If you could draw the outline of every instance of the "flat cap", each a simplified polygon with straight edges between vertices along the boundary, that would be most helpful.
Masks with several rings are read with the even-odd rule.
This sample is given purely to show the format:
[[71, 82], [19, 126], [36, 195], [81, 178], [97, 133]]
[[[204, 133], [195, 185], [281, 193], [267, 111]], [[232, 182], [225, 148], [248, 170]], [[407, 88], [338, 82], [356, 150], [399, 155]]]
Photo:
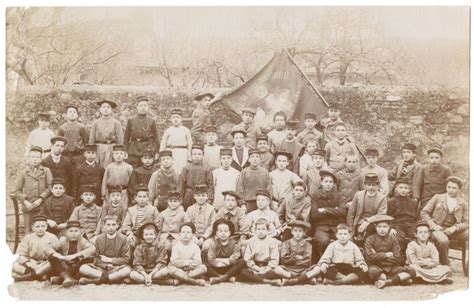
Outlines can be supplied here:
[[52, 180], [52, 184], [53, 186], [59, 184], [65, 186], [65, 180], [62, 178], [53, 178]]
[[427, 154], [429, 155], [431, 153], [437, 153], [442, 156], [443, 154], [442, 150], [441, 149], [436, 147], [431, 147], [433, 148], [428, 149]]
[[36, 152], [40, 152], [42, 155], [43, 151], [42, 148], [38, 146], [33, 146], [31, 147], [29, 152], [35, 151]]
[[378, 175], [375, 173], [367, 173], [364, 178], [364, 183], [374, 183], [379, 184], [380, 182]]
[[163, 150], [159, 152], [159, 156], [160, 158], [165, 157], [167, 156], [172, 157], [172, 151], [170, 150]]
[[256, 196], [267, 196], [265, 197], [270, 198], [270, 195], [268, 191], [264, 190], [257, 190], [256, 192]]
[[230, 134], [231, 134], [233, 138], [236, 135], [234, 134], [240, 133], [244, 135], [244, 138], [247, 134], [247, 132], [243, 130], [239, 129], [234, 129], [236, 130], [232, 130]]
[[125, 152], [127, 151], [124, 145], [120, 144], [116, 144], [115, 146], [114, 144], [112, 150], [115, 151], [125, 151]]
[[95, 144], [87, 144], [85, 145], [84, 146], [84, 150], [87, 151], [97, 151], [97, 145]]
[[306, 113], [305, 115], [305, 119], [311, 119], [315, 120], [317, 119], [317, 115], [314, 113]]
[[81, 223], [78, 221], [72, 220], [70, 220], [66, 222], [66, 229], [73, 228], [71, 227], [79, 228], [81, 227]]
[[224, 148], [220, 149], [220, 154], [221, 156], [225, 155], [232, 156], [232, 149], [228, 148]]
[[204, 193], [208, 193], [208, 189], [207, 185], [198, 185], [194, 186], [193, 190], [194, 194]]
[[227, 190], [229, 191], [223, 191], [222, 194], [224, 197], [228, 195], [235, 197], [238, 201], [240, 198], [236, 192], [231, 190]]
[[120, 192], [121, 194], [122, 190], [123, 190], [121, 185], [110, 185], [112, 186], [108, 186], [108, 191], [109, 193], [116, 192]]

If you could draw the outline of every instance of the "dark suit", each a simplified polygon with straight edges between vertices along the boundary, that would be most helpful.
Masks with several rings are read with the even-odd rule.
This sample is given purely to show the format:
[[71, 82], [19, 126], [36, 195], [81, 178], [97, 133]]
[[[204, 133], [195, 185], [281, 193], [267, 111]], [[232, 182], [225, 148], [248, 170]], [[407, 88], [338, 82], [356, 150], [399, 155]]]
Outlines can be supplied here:
[[90, 165], [85, 161], [74, 169], [73, 173], [72, 184], [72, 192], [71, 196], [76, 199], [75, 200], [77, 204], [81, 203], [82, 186], [87, 184], [88, 185], [94, 185], [96, 188], [96, 199], [95, 203], [98, 205], [102, 205], [101, 194], [102, 181], [104, 174], [104, 168], [97, 163]]
[[41, 163], [42, 166], [49, 168], [54, 178], [61, 178], [65, 180], [65, 187], [67, 195], [71, 195], [72, 187], [72, 180], [73, 166], [71, 161], [68, 157], [61, 156], [59, 162], [57, 163], [54, 162], [52, 157], [50, 153]]

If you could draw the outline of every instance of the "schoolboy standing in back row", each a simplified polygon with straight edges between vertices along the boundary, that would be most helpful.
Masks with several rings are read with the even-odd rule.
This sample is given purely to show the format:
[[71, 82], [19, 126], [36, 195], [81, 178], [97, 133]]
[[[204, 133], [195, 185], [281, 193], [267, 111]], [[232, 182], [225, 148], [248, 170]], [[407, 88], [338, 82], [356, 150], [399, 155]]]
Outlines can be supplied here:
[[51, 149], [51, 145], [50, 141], [56, 134], [49, 128], [50, 122], [50, 113], [39, 112], [37, 121], [38, 123], [38, 127], [30, 132], [26, 145], [24, 155], [25, 159], [27, 160], [31, 149], [34, 147], [39, 147], [42, 151], [42, 157], [43, 159], [49, 154]]
[[261, 131], [257, 124], [254, 122], [255, 112], [252, 108], [244, 108], [242, 111], [242, 121], [238, 124], [233, 126], [231, 130], [233, 131], [238, 130], [242, 130], [246, 132], [245, 146], [250, 149], [254, 149], [256, 146], [256, 142], [257, 136], [261, 134]]
[[68, 105], [66, 108], [66, 118], [67, 122], [61, 125], [58, 131], [57, 135], [65, 137], [67, 141], [64, 151], [63, 155], [70, 159], [74, 167], [80, 164], [83, 160], [83, 152], [85, 144], [88, 143], [89, 135], [86, 127], [82, 124], [77, 121], [79, 112], [77, 106], [73, 105]]
[[45, 167], [49, 168], [54, 178], [60, 178], [64, 179], [65, 183], [66, 194], [71, 195], [72, 185], [72, 178], [73, 166], [69, 158], [63, 156], [62, 153], [67, 142], [65, 138], [60, 136], [56, 136], [51, 139], [51, 153], [40, 163]]

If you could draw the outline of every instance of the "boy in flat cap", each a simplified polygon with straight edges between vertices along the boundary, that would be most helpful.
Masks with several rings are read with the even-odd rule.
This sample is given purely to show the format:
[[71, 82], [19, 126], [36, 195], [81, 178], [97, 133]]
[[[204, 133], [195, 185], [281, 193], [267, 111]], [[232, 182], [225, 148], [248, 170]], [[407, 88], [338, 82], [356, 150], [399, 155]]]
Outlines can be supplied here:
[[346, 139], [348, 135], [346, 126], [342, 122], [335, 125], [335, 138], [328, 142], [325, 146], [326, 155], [327, 155], [326, 159], [329, 167], [332, 171], [336, 172], [344, 168], [344, 161], [347, 156], [352, 155], [358, 155], [357, 149], [353, 143]]
[[260, 166], [261, 166], [270, 172], [272, 170], [274, 163], [274, 157], [270, 151], [270, 145], [268, 140], [268, 136], [264, 134], [260, 134], [262, 135], [257, 136], [257, 143], [256, 147], [260, 152]]
[[254, 118], [256, 113], [254, 109], [246, 107], [242, 109], [241, 117], [242, 121], [238, 124], [233, 126], [231, 130], [232, 131], [238, 130], [242, 130], [246, 132], [245, 146], [253, 150], [256, 146], [256, 140], [257, 136], [261, 134], [261, 130], [259, 126], [254, 122]]
[[164, 151], [168, 149], [172, 151], [173, 162], [173, 166], [175, 173], [179, 176], [189, 160], [191, 159], [191, 154], [193, 142], [190, 130], [182, 124], [182, 110], [178, 108], [175, 108], [171, 110], [170, 120], [172, 124], [168, 129], [166, 129], [163, 135], [160, 147], [160, 151]]
[[386, 214], [387, 210], [387, 198], [378, 190], [379, 182], [377, 174], [373, 173], [365, 174], [364, 183], [364, 190], [357, 192], [355, 195], [347, 213], [346, 221], [356, 242], [361, 239], [362, 239], [368, 234], [367, 229], [369, 225], [377, 215]]
[[359, 167], [359, 155], [349, 155], [345, 157], [344, 164], [345, 168], [341, 170], [336, 173], [338, 180], [338, 188], [340, 192], [343, 196], [345, 203], [349, 206], [353, 199], [355, 194], [359, 191], [364, 190], [364, 179], [361, 175]]
[[437, 249], [434, 244], [430, 240], [431, 233], [429, 223], [422, 221], [415, 224], [415, 234], [416, 240], [411, 241], [408, 245], [406, 251], [406, 257], [408, 266], [414, 268], [416, 272], [416, 276], [429, 283], [437, 283], [450, 284], [454, 281], [447, 277], [451, 276], [451, 270], [449, 266], [445, 265], [440, 265], [439, 254]]
[[235, 191], [230, 190], [222, 192], [222, 194], [224, 197], [224, 201], [223, 205], [217, 212], [216, 216], [216, 220], [223, 219], [230, 221], [233, 225], [234, 233], [238, 233], [240, 234], [244, 227], [245, 219], [245, 212], [243, 208], [238, 206], [240, 198]]
[[65, 183], [66, 194], [71, 195], [72, 187], [72, 179], [73, 165], [69, 158], [62, 155], [64, 148], [68, 141], [64, 137], [58, 136], [54, 136], [56, 137], [51, 138], [51, 153], [47, 157], [42, 160], [41, 165], [45, 167], [49, 168], [54, 178], [60, 178], [64, 179]]
[[441, 265], [449, 265], [448, 253], [450, 240], [459, 240], [464, 241], [468, 240], [468, 217], [469, 211], [467, 202], [460, 196], [460, 191], [463, 186], [463, 182], [458, 176], [451, 176], [447, 178], [446, 193], [438, 194], [431, 198], [421, 211], [421, 218], [427, 222], [432, 232], [432, 237], [438, 249], [440, 261]]
[[96, 204], [100, 206], [102, 205], [102, 199], [100, 198], [101, 194], [102, 182], [104, 176], [105, 170], [97, 161], [97, 145], [89, 144], [84, 145], [84, 154], [85, 160], [80, 164], [73, 170], [72, 185], [72, 192], [71, 196], [75, 198], [76, 204], [79, 204], [81, 201], [81, 195], [82, 193], [81, 188], [85, 185], [89, 184], [95, 186], [95, 193], [97, 197]]
[[40, 215], [47, 217], [48, 231], [58, 236], [61, 232], [65, 230], [67, 221], [71, 215], [75, 207], [74, 199], [71, 197], [65, 194], [65, 184], [64, 180], [60, 178], [57, 178], [52, 180], [51, 196], [45, 199], [41, 208]]
[[205, 141], [202, 133], [204, 128], [208, 126], [212, 125], [211, 117], [209, 109], [211, 102], [215, 97], [212, 93], [207, 92], [203, 92], [195, 96], [194, 99], [196, 101], [197, 105], [196, 109], [193, 112], [191, 117], [192, 119], [192, 127], [191, 132], [194, 143], [199, 143], [203, 144]]
[[94, 121], [92, 125], [88, 143], [97, 145], [98, 163], [104, 168], [113, 161], [113, 146], [116, 144], [123, 144], [124, 138], [123, 130], [120, 122], [113, 117], [113, 109], [117, 107], [116, 103], [107, 100], [103, 100], [96, 103], [99, 107], [100, 118]]
[[260, 153], [257, 149], [253, 149], [249, 151], [249, 158], [250, 166], [242, 170], [237, 184], [237, 189], [236, 191], [240, 198], [240, 202], [242, 206], [244, 205], [247, 213], [253, 211], [257, 208], [256, 203], [256, 191], [261, 190], [272, 191], [271, 180], [269, 173], [266, 169], [260, 166]]
[[46, 158], [49, 154], [51, 149], [51, 145], [50, 141], [56, 134], [49, 128], [50, 122], [50, 114], [48, 113], [40, 112], [37, 119], [38, 127], [30, 132], [27, 141], [24, 154], [25, 160], [28, 160], [29, 155], [30, 151], [33, 147], [40, 147], [42, 155], [41, 157], [42, 159]]
[[281, 151], [286, 152], [291, 154], [292, 158], [289, 163], [288, 169], [298, 174], [299, 162], [300, 157], [304, 154], [304, 146], [300, 143], [299, 143], [295, 137], [299, 122], [295, 120], [288, 120], [286, 123], [285, 130], [286, 136], [284, 140], [279, 143], [275, 143], [274, 152]]
[[268, 140], [271, 153], [275, 151], [275, 144], [280, 144], [286, 137], [285, 127], [288, 119], [286, 114], [283, 111], [279, 111], [274, 114], [273, 119], [273, 129], [269, 132], [268, 133]]
[[389, 191], [388, 172], [387, 170], [381, 167], [377, 163], [379, 153], [377, 149], [367, 149], [365, 152], [365, 156], [367, 165], [361, 169], [361, 176], [365, 177], [366, 174], [371, 173], [376, 173], [379, 178], [379, 190], [383, 195], [388, 196]]
[[195, 226], [192, 223], [188, 222], [183, 224], [179, 227], [180, 239], [173, 245], [168, 269], [169, 275], [173, 278], [177, 279], [180, 283], [182, 283], [200, 286], [205, 286], [205, 281], [199, 278], [207, 272], [206, 266], [202, 262], [201, 251], [198, 245], [193, 240], [194, 234], [196, 230]]
[[205, 258], [206, 260], [207, 274], [210, 278], [210, 284], [212, 285], [228, 281], [236, 276], [238, 276], [242, 270], [246, 268], [246, 262], [240, 258], [241, 255], [239, 243], [231, 237], [234, 235], [234, 225], [231, 221], [224, 219], [220, 219], [213, 222], [212, 233], [213, 237], [210, 241], [208, 250]]
[[171, 248], [174, 244], [179, 238], [179, 228], [187, 219], [186, 214], [181, 204], [181, 194], [177, 191], [169, 191], [167, 199], [168, 207], [164, 210], [159, 213], [158, 218], [158, 225], [161, 227], [160, 242], [164, 244], [167, 248], [169, 253], [171, 253]]
[[121, 186], [123, 190], [122, 191], [122, 202], [129, 205], [128, 193], [127, 189], [131, 175], [133, 171], [133, 167], [129, 164], [125, 162], [125, 160], [127, 153], [125, 147], [117, 144], [113, 146], [113, 162], [108, 165], [105, 169], [104, 176], [102, 183], [102, 188], [101, 192], [103, 201], [108, 198], [108, 187], [113, 186]]
[[337, 240], [329, 244], [327, 248], [316, 266], [310, 271], [305, 274], [311, 277], [315, 277], [316, 275], [323, 274], [324, 278], [324, 284], [339, 285], [349, 285], [364, 282], [367, 278], [368, 267], [360, 250], [359, 247], [350, 240], [351, 236], [350, 229], [346, 224], [339, 224], [336, 228], [336, 234]]
[[315, 127], [317, 123], [317, 117], [315, 113], [306, 113], [304, 122], [305, 128], [297, 134], [296, 138], [298, 142], [302, 144], [306, 144], [310, 139], [315, 140], [317, 148], [324, 148], [325, 143], [323, 134]]
[[19, 244], [17, 252], [18, 256], [17, 260], [13, 263], [12, 270], [12, 276], [15, 281], [24, 281], [42, 279], [46, 279], [45, 276], [51, 271], [51, 265], [48, 259], [48, 257], [56, 244], [57, 246], [58, 239], [54, 234], [47, 232], [47, 218], [43, 216], [37, 215], [32, 218], [31, 228], [33, 232], [25, 235]]
[[291, 238], [283, 242], [280, 253], [280, 265], [275, 268], [275, 272], [279, 275], [284, 278], [283, 285], [292, 285], [303, 284], [311, 280], [304, 274], [311, 269], [312, 251], [312, 245], [305, 239], [306, 233], [312, 226], [307, 222], [299, 220], [294, 220], [289, 223], [291, 230]]
[[326, 157], [326, 151], [321, 149], [316, 149], [312, 157], [312, 164], [305, 174], [304, 171], [302, 176], [301, 176], [307, 187], [308, 197], [309, 195], [312, 199], [315, 198], [316, 194], [319, 190], [321, 186], [321, 182], [320, 171], [323, 170], [329, 170], [325, 161]]
[[214, 183], [214, 196], [213, 205], [217, 212], [223, 206], [224, 202], [224, 196], [221, 192], [228, 191], [236, 191], [238, 181], [240, 177], [240, 172], [231, 167], [232, 161], [232, 149], [220, 149], [220, 167], [213, 170], [212, 174]]
[[149, 105], [149, 99], [145, 96], [139, 96], [135, 101], [137, 109], [137, 115], [128, 119], [126, 128], [124, 134], [124, 144], [127, 150], [128, 156], [127, 162], [135, 168], [139, 167], [141, 164], [141, 159], [144, 155], [144, 151], [151, 149], [153, 153], [153, 160], [154, 158], [154, 153], [158, 151], [160, 144], [155, 120], [148, 115]]
[[278, 151], [274, 153], [276, 169], [270, 172], [269, 175], [271, 180], [272, 192], [272, 209], [276, 211], [278, 209], [279, 205], [287, 196], [291, 194], [294, 184], [302, 180], [297, 174], [287, 169], [288, 165], [292, 158], [292, 156], [290, 153], [282, 151]]
[[146, 149], [142, 151], [141, 162], [141, 166], [134, 168], [130, 176], [130, 179], [128, 184], [128, 188], [129, 198], [132, 198], [134, 194], [134, 188], [139, 184], [144, 184], [148, 186], [150, 179], [152, 175], [156, 170], [154, 163], [155, 162], [154, 158], [155, 154], [153, 149]]
[[159, 229], [155, 223], [147, 223], [142, 225], [138, 231], [138, 235], [142, 242], [134, 249], [133, 269], [130, 273], [130, 279], [139, 284], [151, 285], [153, 283], [173, 283], [169, 280], [165, 281], [168, 277], [167, 261], [168, 263], [168, 255], [167, 251], [158, 238]]
[[243, 232], [248, 236], [252, 236], [255, 235], [256, 229], [256, 223], [259, 218], [264, 218], [267, 224], [267, 228], [269, 231], [269, 236], [274, 237], [279, 236], [282, 230], [280, 230], [281, 224], [277, 213], [271, 210], [270, 206], [271, 196], [269, 192], [265, 190], [258, 190], [256, 193], [256, 202], [257, 208], [253, 211], [250, 212], [245, 216]]
[[61, 284], [63, 288], [68, 288], [74, 285], [78, 284], [79, 274], [79, 269], [81, 265], [94, 262], [95, 248], [88, 240], [81, 236], [80, 226], [81, 228], [80, 221], [68, 221], [66, 224], [66, 229], [65, 236], [61, 237], [58, 243], [52, 248], [54, 248], [49, 257], [54, 275], [50, 279], [52, 284]]
[[212, 169], [208, 165], [203, 162], [203, 149], [202, 145], [193, 145], [191, 155], [192, 160], [184, 168], [180, 176], [178, 184], [178, 190], [183, 194], [183, 206], [185, 210], [190, 206], [195, 203], [193, 188], [201, 184], [207, 186], [207, 197], [212, 201], [214, 197], [214, 190], [212, 173]]
[[[279, 217], [282, 224], [297, 220], [309, 222], [310, 218], [311, 206], [311, 202], [310, 198], [306, 194], [306, 186], [303, 181], [298, 181], [293, 184], [292, 193], [285, 197], [278, 208], [277, 213]], [[285, 231], [283, 234], [283, 240], [288, 240], [291, 236], [291, 232]]]
[[135, 247], [140, 239], [138, 236], [138, 231], [141, 226], [147, 223], [152, 223], [159, 224], [159, 219], [158, 217], [159, 213], [156, 207], [152, 206], [149, 201], [148, 186], [144, 184], [139, 184], [135, 189], [135, 193], [134, 197], [135, 205], [128, 208], [123, 224], [121, 229], [122, 233], [126, 235], [128, 241], [132, 247]]
[[173, 168], [173, 161], [172, 152], [169, 150], [164, 150], [159, 153], [160, 168], [153, 173], [150, 179], [148, 184], [150, 200], [155, 207], [161, 212], [166, 209], [168, 205], [167, 200], [169, 191], [176, 191], [178, 188], [178, 182], [179, 178], [174, 169]]
[[327, 143], [337, 138], [336, 130], [336, 126], [339, 124], [344, 124], [340, 117], [340, 111], [338, 107], [336, 106], [332, 106], [334, 107], [329, 108], [327, 114], [327, 116], [318, 123], [318, 126], [322, 127], [325, 141], [325, 143]]
[[69, 219], [75, 221], [79, 221], [81, 225], [81, 235], [83, 235], [89, 240], [93, 242], [96, 234], [96, 231], [99, 226], [99, 221], [102, 209], [101, 207], [97, 206], [94, 202], [96, 198], [95, 193], [95, 187], [91, 185], [83, 185], [81, 197], [82, 201], [81, 205], [75, 207]]
[[79, 283], [82, 285], [92, 283], [97, 284], [120, 283], [129, 277], [131, 270], [129, 265], [130, 261], [130, 247], [126, 237], [119, 232], [119, 223], [117, 217], [113, 215], [109, 215], [104, 218], [104, 229], [105, 233], [100, 234], [97, 238], [94, 245], [96, 249], [95, 261], [94, 265], [90, 263], [81, 265], [79, 269], [80, 275]]
[[220, 151], [223, 147], [217, 144], [218, 135], [217, 134], [217, 127], [213, 126], [209, 126], [204, 129], [205, 137], [206, 142], [204, 146], [204, 156], [203, 161], [208, 165], [214, 170], [220, 166]]
[[108, 199], [103, 204], [98, 226], [96, 231], [96, 235], [103, 233], [103, 219], [109, 215], [113, 215], [117, 216], [120, 226], [122, 226], [128, 209], [128, 204], [124, 203], [122, 199], [122, 190], [123, 190], [121, 186], [110, 186], [108, 189], [109, 195]]
[[30, 149], [27, 165], [24, 170], [20, 172], [16, 182], [14, 191], [16, 199], [21, 207], [25, 229], [25, 235], [32, 231], [31, 230], [32, 217], [38, 215], [41, 209], [40, 207], [45, 199], [51, 194], [51, 189], [53, 176], [49, 168], [40, 165], [42, 152], [40, 147], [35, 146]]
[[83, 156], [84, 146], [88, 142], [89, 138], [89, 133], [86, 127], [82, 123], [78, 122], [78, 115], [79, 111], [77, 106], [73, 105], [67, 105], [65, 111], [66, 123], [62, 124], [59, 128], [57, 134], [59, 136], [65, 137], [67, 141], [63, 154], [70, 159], [74, 167], [78, 166], [83, 160]]
[[[394, 181], [399, 178], [407, 178], [409, 182], [410, 189], [409, 196], [412, 197], [413, 186], [413, 182], [415, 174], [418, 173], [420, 168], [421, 168], [421, 164], [416, 161], [416, 152], [417, 148], [415, 144], [409, 143], [405, 143], [401, 149], [401, 156], [402, 160], [389, 172], [388, 179], [390, 181], [394, 184]], [[394, 189], [394, 185], [391, 186], [390, 196], [393, 196], [395, 192]]]
[[232, 156], [233, 160], [231, 166], [239, 172], [250, 165], [249, 158], [249, 148], [244, 145], [245, 140], [246, 132], [242, 130], [235, 130], [230, 132], [233, 138]]
[[375, 286], [380, 289], [387, 286], [405, 284], [411, 284], [416, 275], [415, 270], [411, 267], [403, 267], [399, 266], [401, 255], [400, 247], [396, 238], [390, 235], [390, 222], [394, 219], [386, 215], [376, 215], [371, 221], [375, 226], [375, 233], [367, 237], [364, 246], [364, 250], [369, 268], [368, 272], [370, 281], [375, 282]]
[[444, 194], [446, 191], [446, 181], [448, 177], [452, 175], [451, 169], [447, 166], [441, 163], [443, 154], [439, 148], [432, 148], [428, 150], [428, 159], [429, 163], [422, 166], [419, 171], [414, 175], [413, 184], [413, 198], [421, 203], [421, 209], [425, 206], [431, 198], [437, 194]]
[[337, 178], [334, 173], [328, 170], [320, 170], [321, 182], [321, 187], [312, 200], [310, 219], [314, 230], [314, 239], [320, 257], [322, 255], [331, 241], [336, 239], [336, 229], [338, 225], [345, 222], [347, 211], [346, 205], [342, 196], [335, 188], [337, 185]]
[[193, 197], [196, 202], [191, 206], [187, 208], [186, 213], [186, 220], [194, 225], [196, 229], [195, 234], [197, 238], [199, 246], [202, 246], [203, 242], [211, 236], [212, 230], [212, 224], [215, 222], [216, 212], [214, 207], [208, 203], [208, 187], [205, 185], [195, 185], [193, 191]]

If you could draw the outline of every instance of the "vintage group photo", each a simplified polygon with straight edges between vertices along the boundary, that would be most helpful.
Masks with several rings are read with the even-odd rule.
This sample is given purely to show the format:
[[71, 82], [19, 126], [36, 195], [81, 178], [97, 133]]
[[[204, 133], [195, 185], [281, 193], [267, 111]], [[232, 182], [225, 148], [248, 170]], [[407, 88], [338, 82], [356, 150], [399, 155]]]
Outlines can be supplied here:
[[7, 7], [6, 12], [6, 241], [15, 262], [3, 265], [10, 274], [9, 295], [20, 300], [276, 300], [421, 300], [468, 287], [469, 263], [469, 86], [470, 10], [464, 6], [268, 7]]

